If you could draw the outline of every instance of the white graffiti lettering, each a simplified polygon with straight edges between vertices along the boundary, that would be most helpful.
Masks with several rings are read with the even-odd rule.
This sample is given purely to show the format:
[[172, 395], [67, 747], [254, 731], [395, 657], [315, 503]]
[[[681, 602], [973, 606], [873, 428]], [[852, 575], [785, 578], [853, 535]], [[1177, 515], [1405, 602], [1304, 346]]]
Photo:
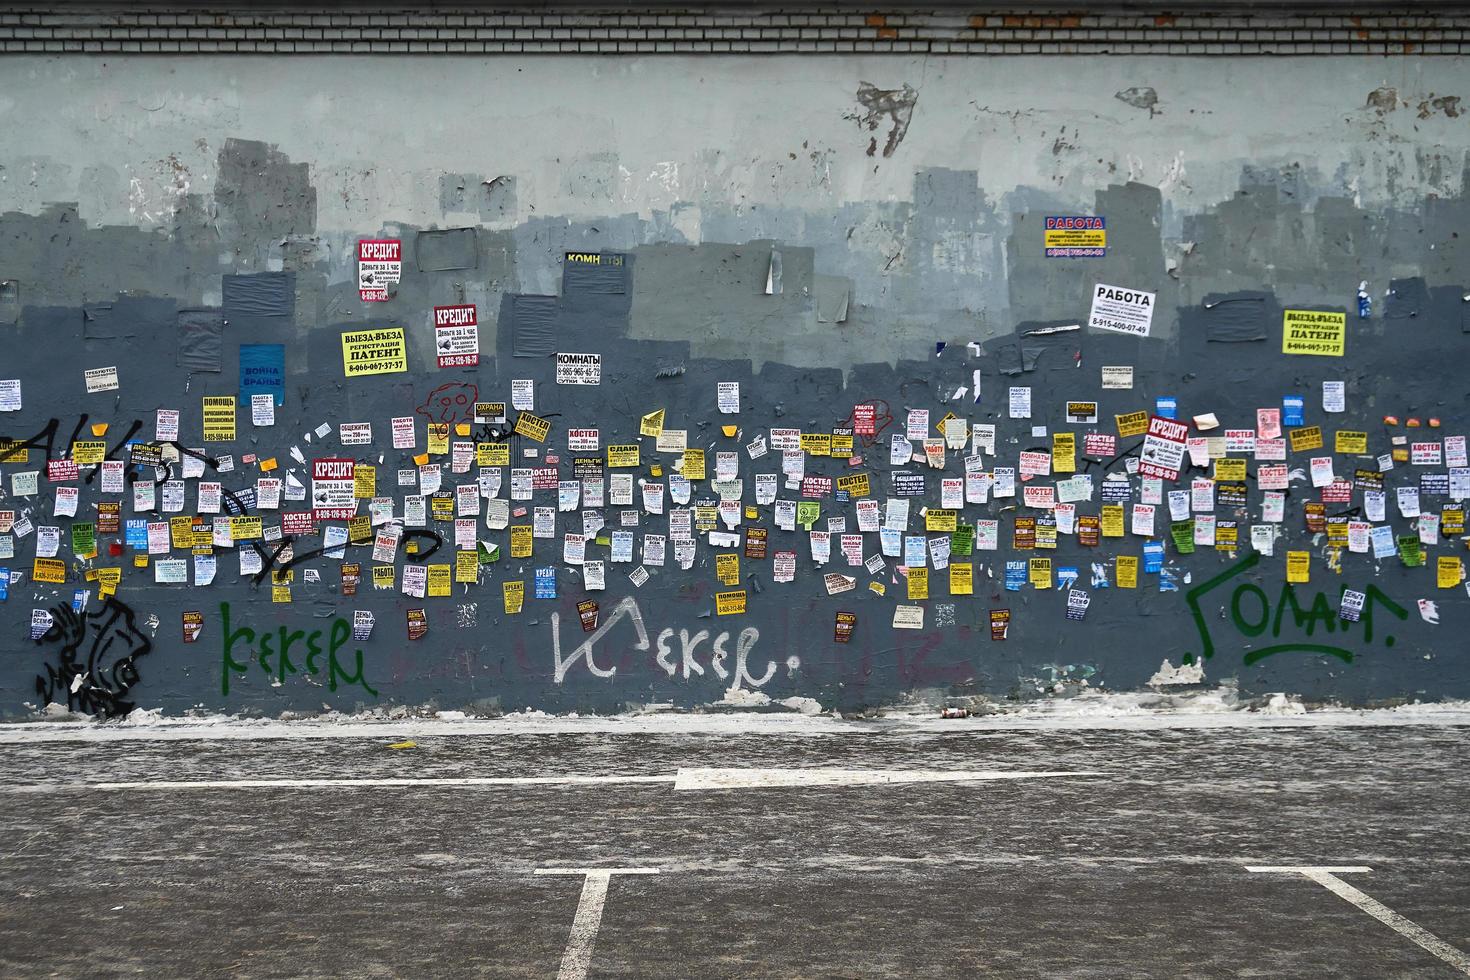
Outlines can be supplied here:
[[[632, 621], [638, 638], [632, 649], [645, 652], [651, 648], [648, 632], [636, 601], [633, 597], [626, 597], [613, 607], [601, 624], [564, 658], [562, 653], [560, 614], [554, 612], [551, 618], [555, 683], [561, 684], [579, 660], [584, 660], [589, 673], [599, 678], [613, 678], [617, 672], [617, 665], [599, 666], [594, 657], [596, 646], [618, 622], [625, 618]], [[692, 633], [686, 628], [677, 631], [677, 659], [674, 644], [675, 628], [666, 627], [657, 635], [655, 661], [671, 679], [681, 674], [685, 680], [705, 674], [705, 667], [695, 658], [699, 647], [711, 638], [710, 630], [702, 629]], [[750, 653], [761, 636], [756, 627], [744, 627], [735, 639], [734, 686], [758, 688], [768, 683], [777, 672], [778, 664], [769, 660], [759, 678], [752, 674], [749, 664]], [[732, 673], [726, 664], [730, 656], [726, 646], [732, 634], [722, 630], [709, 644], [709, 666], [721, 681], [729, 681]]]
[[576, 648], [565, 661], [561, 655], [560, 628], [560, 615], [554, 612], [551, 618], [555, 674], [554, 681], [558, 684], [563, 683], [567, 673], [577, 660], [585, 657], [588, 669], [594, 676], [608, 678], [616, 674], [617, 667], [600, 668], [593, 659], [593, 646], [618, 622], [626, 616], [633, 621], [638, 637], [634, 649], [645, 651], [649, 649], [649, 637], [635, 599], [630, 596], [623, 599], [608, 614], [605, 621]]

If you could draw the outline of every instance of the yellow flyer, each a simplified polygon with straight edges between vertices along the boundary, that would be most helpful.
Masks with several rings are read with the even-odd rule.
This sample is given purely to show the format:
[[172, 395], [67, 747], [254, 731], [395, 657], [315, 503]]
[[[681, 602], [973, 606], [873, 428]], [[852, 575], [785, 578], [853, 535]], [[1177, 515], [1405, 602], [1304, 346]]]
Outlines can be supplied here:
[[1149, 420], [1149, 414], [1146, 410], [1132, 413], [1115, 415], [1117, 431], [1120, 437], [1128, 437], [1142, 435], [1148, 430]]
[[952, 532], [958, 529], [958, 512], [953, 509], [930, 508], [925, 511], [925, 531], [947, 531]]
[[22, 440], [7, 438], [0, 438], [0, 463], [8, 463], [26, 465], [29, 460], [29, 451]]
[[1226, 481], [1233, 482], [1246, 480], [1246, 461], [1242, 458], [1220, 458], [1215, 460], [1214, 467], [1214, 480], [1219, 481]]
[[831, 433], [803, 433], [800, 437], [800, 448], [810, 456], [831, 456]]
[[1287, 551], [1287, 574], [1286, 579], [1288, 583], [1305, 583], [1309, 582], [1310, 552], [1304, 551]]
[[354, 468], [354, 498], [370, 500], [376, 496], [376, 466], [357, 463]]
[[627, 444], [625, 445], [608, 445], [606, 450], [607, 464], [608, 468], [637, 468], [640, 464], [640, 446], [636, 444]]
[[484, 467], [504, 467], [510, 465], [510, 448], [509, 443], [478, 443], [476, 449], [477, 465]]
[[449, 597], [452, 593], [452, 570], [450, 565], [446, 564], [427, 565], [427, 597]]
[[[194, 537], [193, 518], [189, 516], [177, 516], [169, 519], [171, 543], [172, 548], [192, 548], [194, 544]], [[232, 525], [237, 518], [230, 518]]]
[[521, 612], [524, 598], [524, 581], [504, 581], [502, 586], [504, 609], [506, 614], [516, 614]]
[[1322, 448], [1323, 444], [1321, 428], [1316, 426], [1292, 429], [1289, 433], [1290, 448], [1294, 452], [1308, 451]]
[[685, 449], [683, 453], [683, 466], [682, 475], [691, 482], [704, 480], [706, 463], [704, 450], [696, 449]]
[[[1235, 550], [1238, 545], [1238, 525], [1232, 521], [1217, 521], [1215, 546], [1216, 550], [1229, 551]], [[1346, 544], [1346, 528], [1342, 525], [1343, 544]]]
[[551, 426], [551, 421], [523, 411], [518, 414], [513, 430], [518, 434], [523, 435], [537, 442], [544, 442], [550, 432]]
[[341, 342], [345, 376], [349, 378], [367, 375], [407, 372], [407, 362], [404, 332], [402, 328], [379, 328], [369, 330], [344, 332], [341, 336]]
[[1287, 309], [1283, 311], [1283, 353], [1343, 357], [1345, 350], [1346, 314], [1342, 312], [1328, 312]]
[[744, 614], [746, 610], [746, 590], [733, 591], [716, 593], [716, 615]]
[[114, 595], [121, 580], [122, 569], [118, 567], [98, 569], [97, 581], [99, 582], [99, 596], [103, 598]]
[[33, 564], [32, 580], [39, 583], [56, 584], [61, 584], [66, 582], [67, 568], [66, 563], [62, 560], [38, 557], [34, 559]]
[[[453, 495], [446, 492], [433, 494], [429, 499], [431, 515], [434, 520], [441, 521], [449, 521], [454, 519], [455, 500]], [[410, 545], [415, 544], [415, 540], [411, 540]]]
[[907, 571], [907, 598], [911, 600], [920, 599], [925, 599], [929, 598], [928, 583], [928, 569], [924, 567], [910, 566]]
[[1437, 587], [1443, 589], [1452, 589], [1458, 586], [1462, 578], [1463, 573], [1461, 559], [1456, 556], [1440, 556], [1437, 560]]
[[663, 431], [665, 419], [665, 409], [660, 409], [642, 416], [640, 422], [640, 435], [657, 438]]
[[[257, 515], [230, 517], [230, 531], [232, 541], [237, 542], [247, 541], [260, 539], [263, 535], [263, 518]], [[192, 519], [190, 538], [192, 547]]]
[[1116, 557], [1115, 570], [1116, 583], [1119, 588], [1137, 588], [1139, 564], [1139, 558], [1135, 556], [1120, 555]]
[[203, 440], [209, 442], [230, 442], [236, 439], [236, 401], [234, 396], [204, 396], [202, 400], [203, 420]]
[[1034, 558], [1029, 560], [1028, 566], [1030, 583], [1037, 589], [1050, 589], [1052, 585], [1052, 564], [1050, 558]]
[[1053, 432], [1052, 465], [1052, 473], [1072, 473], [1076, 471], [1076, 444], [1075, 433], [1069, 432]]
[[738, 585], [740, 576], [739, 565], [739, 555], [734, 553], [717, 554], [716, 559], [717, 578], [720, 583], [726, 585]]
[[79, 441], [73, 444], [72, 451], [73, 460], [79, 465], [95, 465], [103, 462], [107, 451], [107, 445], [105, 441]]
[[1047, 257], [1098, 257], [1104, 255], [1107, 246], [1105, 218], [1096, 216], [1046, 216], [1043, 229], [1044, 253]]
[[971, 563], [951, 563], [949, 567], [950, 595], [973, 595], [973, 567]]
[[512, 525], [511, 530], [511, 558], [527, 558], [532, 556], [533, 542], [533, 528], [528, 525]]

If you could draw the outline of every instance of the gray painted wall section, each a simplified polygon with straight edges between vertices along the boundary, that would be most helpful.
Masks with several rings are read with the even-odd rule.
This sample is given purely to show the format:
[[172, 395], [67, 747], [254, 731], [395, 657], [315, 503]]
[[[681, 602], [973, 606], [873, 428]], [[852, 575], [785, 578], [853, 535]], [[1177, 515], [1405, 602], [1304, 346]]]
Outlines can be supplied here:
[[[511, 378], [533, 378], [568, 479], [567, 426], [599, 426], [603, 444], [634, 441], [640, 414], [660, 407], [704, 449], [735, 449], [772, 425], [830, 432], [861, 402], [882, 400], [900, 431], [909, 407], [998, 425], [1000, 466], [1033, 446], [1032, 423], [1065, 432], [1064, 400], [1099, 400], [1101, 424], [1174, 394], [1182, 417], [1213, 411], [1226, 427], [1251, 427], [1255, 410], [1303, 394], [1310, 426], [1369, 432], [1373, 454], [1390, 450], [1383, 415], [1443, 419], [1433, 438], [1466, 432], [1467, 118], [1452, 99], [1470, 82], [1461, 59], [762, 59], [564, 59], [125, 60], [10, 58], [0, 65], [0, 125], [15, 135], [0, 151], [1, 378], [23, 380], [24, 410], [0, 415], [0, 435], [27, 438], [56, 418], [61, 448], [82, 415], [108, 422], [110, 446], [138, 419], [151, 438], [156, 408], [180, 408], [183, 443], [199, 446], [201, 396], [237, 392], [239, 343], [285, 344], [288, 389], [274, 429], [255, 429], [242, 409], [238, 442], [210, 450], [287, 460], [321, 422], [372, 421], [377, 444], [346, 451], [378, 466], [380, 492], [397, 495], [388, 419], [413, 414], [444, 384], [473, 386], [482, 400], [508, 400]], [[1470, 677], [1453, 639], [1470, 608], [1463, 589], [1435, 589], [1433, 546], [1428, 569], [1347, 554], [1337, 575], [1300, 518], [1310, 486], [1295, 481], [1277, 551], [1190, 604], [1190, 590], [1250, 560], [1252, 549], [1167, 556], [1175, 592], [1144, 574], [1137, 590], [1089, 588], [1091, 563], [1140, 553], [1140, 537], [1086, 549], [1064, 536], [1053, 562], [1078, 566], [1093, 603], [1082, 623], [1065, 619], [1066, 591], [1002, 591], [1004, 561], [1048, 554], [1010, 551], [1011, 501], [966, 507], [964, 516], [1001, 519], [1001, 550], [975, 555], [976, 596], [950, 598], [936, 571], [922, 631], [888, 626], [905, 583], [886, 570], [880, 599], [834, 547], [830, 570], [857, 575], [856, 591], [828, 597], [801, 536], [772, 529], [770, 550], [798, 550], [797, 582], [773, 584], [768, 560], [741, 559], [750, 612], [715, 618], [715, 552], [703, 542], [693, 570], [670, 563], [637, 589], [615, 563], [599, 600], [603, 622], [629, 596], [637, 607], [592, 648], [597, 677], [584, 654], [557, 681], [551, 616], [560, 615], [562, 660], [583, 641], [575, 610], [582, 583], [544, 540], [530, 563], [501, 559], [479, 585], [443, 600], [372, 591], [341, 597], [335, 560], [299, 566], [290, 606], [239, 580], [229, 554], [211, 588], [159, 586], [129, 569], [119, 594], [136, 618], [118, 645], [142, 648], [125, 699], [174, 713], [196, 707], [266, 713], [402, 705], [604, 711], [640, 703], [704, 704], [724, 698], [745, 652], [744, 688], [849, 708], [891, 703], [917, 691], [1021, 697], [1079, 685], [1139, 688], [1166, 659], [1215, 647], [1205, 677], [1353, 702], [1470, 696]], [[565, 251], [627, 253], [628, 293], [561, 296], [557, 348], [605, 355], [599, 388], [556, 386], [550, 360], [514, 357], [507, 294], [562, 295]], [[342, 647], [347, 669], [361, 648], [365, 683], [331, 683], [325, 659], [291, 651], [293, 672], [252, 666], [222, 685], [221, 602], [238, 628], [305, 635], [361, 608], [378, 614], [372, 639]], [[0, 607], [0, 711], [23, 713], [60, 642], [27, 640], [31, 610], [69, 601], [80, 576], [59, 587], [31, 583], [32, 534], [1, 564], [27, 572]], [[1145, 340], [1089, 331], [1019, 337], [1037, 326], [1084, 322], [1096, 281], [1157, 292], [1153, 335]], [[409, 373], [345, 381], [338, 334], [368, 324], [407, 328]], [[1346, 358], [1292, 357], [1280, 353], [1281, 307], [1348, 310]], [[482, 359], [478, 369], [436, 369], [428, 311], [455, 301], [479, 306]], [[1110, 253], [1097, 260], [1044, 259], [1039, 224], [1048, 213], [1105, 215]], [[391, 303], [362, 304], [355, 289], [357, 239], [403, 238], [406, 274]], [[220, 308], [225, 320], [219, 373], [178, 366], [180, 311]], [[291, 316], [260, 316], [222, 276], [291, 272]], [[503, 615], [498, 582], [556, 563], [561, 598]], [[1311, 583], [1296, 590], [1303, 611], [1322, 592], [1325, 619], [1279, 607], [1286, 549], [1312, 551]], [[1334, 622], [1340, 586], [1381, 589], [1371, 636]], [[39, 498], [15, 498], [7, 463], [0, 505], [62, 529], [43, 471]], [[740, 439], [720, 437], [715, 384], [741, 382]], [[906, 128], [873, 108], [861, 85], [916, 93]], [[1255, 593], [1239, 593], [1243, 630], [1229, 612], [1240, 585], [1256, 582], [1270, 605], [1267, 630], [1253, 635]], [[118, 364], [120, 391], [86, 395], [83, 369]], [[880, 499], [888, 494], [887, 443], [861, 450]], [[1133, 364], [1133, 391], [1099, 391], [1098, 366]], [[1035, 419], [1006, 418], [1007, 386], [1032, 387]], [[1347, 413], [1322, 414], [1321, 381], [1346, 381]], [[851, 644], [831, 642], [836, 609], [859, 616]], [[429, 635], [405, 640], [405, 609], [428, 609]], [[182, 611], [205, 612], [201, 641], [180, 643]], [[1247, 660], [1250, 651], [1291, 642], [1334, 647]], [[990, 641], [989, 609], [1012, 610], [1010, 639]], [[1373, 319], [1354, 318], [1359, 280], [1375, 294]], [[741, 453], [748, 504], [754, 474], [779, 468]], [[764, 294], [773, 249], [781, 255], [781, 293]], [[981, 403], [949, 401], [981, 371]], [[1439, 625], [1420, 619], [1417, 599], [1437, 601]], [[849, 473], [844, 460], [821, 460], [808, 473]], [[245, 466], [221, 480], [237, 490], [257, 475]], [[1223, 344], [1206, 338], [1233, 331], [1265, 340]], [[1255, 486], [1241, 536], [1260, 516]], [[83, 482], [81, 520], [99, 497]], [[1426, 468], [1399, 465], [1389, 487]], [[1395, 533], [1413, 533], [1389, 502]], [[952, 452], [944, 476], [963, 474]]]

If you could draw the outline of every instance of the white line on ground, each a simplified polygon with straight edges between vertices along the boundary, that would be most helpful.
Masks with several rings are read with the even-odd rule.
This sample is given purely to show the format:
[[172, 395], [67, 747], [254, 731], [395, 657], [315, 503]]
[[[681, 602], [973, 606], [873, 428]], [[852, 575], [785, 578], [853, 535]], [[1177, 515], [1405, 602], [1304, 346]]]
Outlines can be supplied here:
[[871, 785], [932, 782], [958, 782], [1104, 775], [1098, 772], [1044, 771], [951, 771], [929, 770], [868, 770], [825, 768], [803, 769], [760, 768], [746, 769], [709, 768], [680, 768], [675, 785], [676, 790], [733, 789], [782, 787]]
[[1255, 873], [1290, 873], [1299, 874], [1317, 883], [1385, 924], [1440, 959], [1470, 976], [1470, 956], [1424, 929], [1400, 914], [1390, 909], [1360, 890], [1336, 877], [1334, 873], [1362, 873], [1372, 871], [1369, 867], [1359, 866], [1325, 867], [1321, 866], [1247, 866], [1247, 871]]
[[1246, 871], [1253, 873], [1304, 873], [1308, 872], [1333, 873], [1367, 873], [1372, 871], [1371, 867], [1365, 866], [1247, 866]]
[[376, 788], [387, 787], [461, 787], [543, 785], [598, 785], [671, 783], [676, 791], [901, 784], [932, 782], [963, 782], [1105, 775], [1099, 772], [1067, 771], [978, 771], [814, 769], [755, 768], [751, 769], [681, 768], [673, 775], [579, 775], [507, 777], [411, 777], [105, 782], [78, 786], [63, 784], [6, 788], [10, 791], [31, 792], [83, 788], [105, 791], [148, 790]]
[[657, 868], [544, 868], [533, 871], [537, 875], [584, 875], [585, 879], [568, 941], [556, 980], [584, 980], [588, 973], [594, 943], [598, 932], [605, 904], [610, 877], [615, 874], [651, 875], [660, 873]]
[[569, 868], [538, 868], [533, 871], [533, 875], [570, 875], [583, 876], [591, 874], [658, 874], [660, 869], [652, 868], [630, 868], [620, 867], [608, 868], [586, 867], [573, 867]]
[[[673, 775], [561, 775], [555, 776], [498, 777], [386, 778], [256, 779], [193, 781], [152, 781], [96, 783], [83, 787], [101, 790], [167, 790], [263, 788], [268, 789], [364, 788], [383, 787], [455, 787], [545, 785], [585, 785], [637, 783], [674, 783], [677, 777]], [[58, 789], [65, 788], [65, 784], [56, 784]]]

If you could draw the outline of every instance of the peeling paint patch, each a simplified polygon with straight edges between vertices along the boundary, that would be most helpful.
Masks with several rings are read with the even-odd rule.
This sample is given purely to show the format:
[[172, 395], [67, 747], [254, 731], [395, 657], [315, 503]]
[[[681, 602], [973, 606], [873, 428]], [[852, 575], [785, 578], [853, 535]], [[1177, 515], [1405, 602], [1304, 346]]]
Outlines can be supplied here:
[[263, 243], [277, 242], [295, 236], [310, 237], [316, 233], [317, 191], [311, 182], [306, 163], [294, 163], [274, 146], [257, 141], [228, 138], [218, 156], [218, 172], [214, 196], [218, 232], [222, 240], [232, 241], [238, 238]]
[[446, 215], [460, 213], [477, 213], [482, 222], [501, 221], [514, 218], [517, 207], [516, 183], [514, 176], [502, 174], [487, 178], [478, 173], [446, 173], [439, 176], [439, 201], [441, 211]]
[[[883, 157], [891, 157], [907, 133], [919, 93], [905, 82], [901, 89], [883, 90], [863, 80], [859, 85], [856, 95], [857, 101], [867, 110], [860, 116], [856, 117], [860, 128], [864, 127], [871, 132], [877, 131], [886, 116], [893, 123], [881, 152]], [[871, 157], [877, 152], [877, 138], [872, 136], [865, 154]]]
[[1369, 92], [1364, 106], [1373, 109], [1381, 115], [1393, 111], [1398, 108], [1399, 103], [1397, 89], [1387, 86], [1382, 86]]
[[1430, 97], [1420, 102], [1418, 108], [1418, 118], [1427, 119], [1438, 113], [1450, 118], [1456, 118], [1460, 116], [1462, 111], [1460, 107], [1461, 98], [1457, 96], [1445, 96], [1435, 97], [1432, 92]]
[[1115, 93], [1115, 98], [1133, 107], [1148, 110], [1151, 118], [1157, 114], [1161, 114], [1161, 111], [1156, 109], [1159, 100], [1156, 90], [1151, 87], [1131, 87]]

